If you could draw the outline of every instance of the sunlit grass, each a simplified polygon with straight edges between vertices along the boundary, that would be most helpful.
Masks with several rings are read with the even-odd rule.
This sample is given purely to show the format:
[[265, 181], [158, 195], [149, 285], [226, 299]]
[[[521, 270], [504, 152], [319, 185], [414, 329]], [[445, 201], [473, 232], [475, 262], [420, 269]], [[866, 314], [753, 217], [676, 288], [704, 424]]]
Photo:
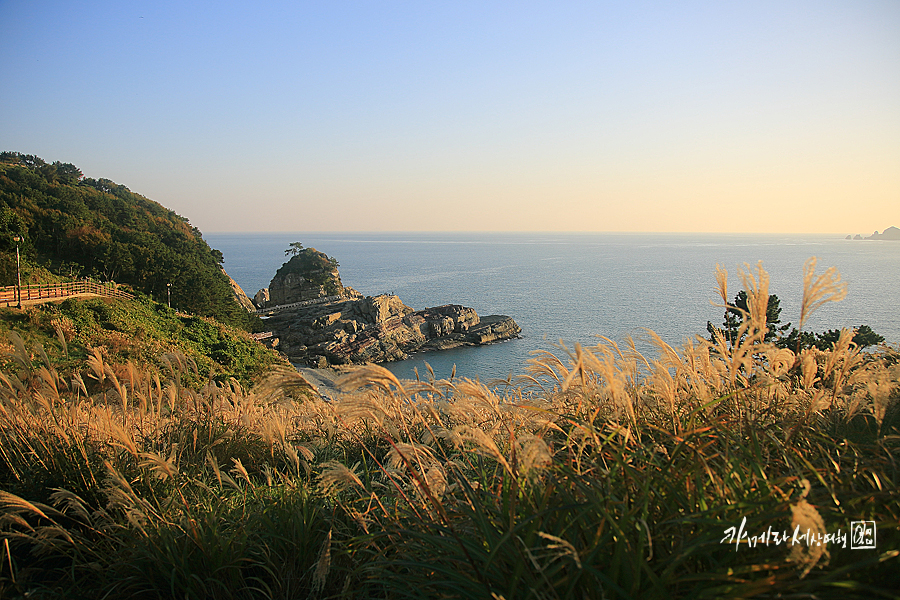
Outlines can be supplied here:
[[[764, 342], [768, 277], [759, 269], [743, 274], [751, 308], [733, 344], [723, 334], [675, 349], [648, 331], [658, 354], [646, 358], [630, 340], [537, 354], [513, 385], [491, 387], [466, 379], [403, 381], [376, 365], [353, 370], [337, 382], [345, 392], [332, 401], [317, 396], [295, 371], [277, 370], [251, 389], [213, 381], [198, 391], [180, 383], [194, 367], [181, 355], [168, 355], [162, 373], [106, 363], [97, 352], [74, 379], [60, 377], [42, 350], [13, 337], [9, 366], [0, 376], [0, 457], [2, 532], [0, 547], [0, 597], [267, 598], [433, 598], [895, 597], [900, 586], [898, 386], [900, 353], [887, 346], [862, 354], [845, 333], [831, 350], [786, 351]], [[727, 543], [728, 528], [741, 526], [751, 535], [772, 531], [847, 532], [851, 521], [874, 521], [878, 529], [875, 550], [808, 545]], [[808, 266], [806, 281], [809, 311], [840, 290], [834, 272], [818, 278]], [[719, 276], [723, 303], [729, 295]]]

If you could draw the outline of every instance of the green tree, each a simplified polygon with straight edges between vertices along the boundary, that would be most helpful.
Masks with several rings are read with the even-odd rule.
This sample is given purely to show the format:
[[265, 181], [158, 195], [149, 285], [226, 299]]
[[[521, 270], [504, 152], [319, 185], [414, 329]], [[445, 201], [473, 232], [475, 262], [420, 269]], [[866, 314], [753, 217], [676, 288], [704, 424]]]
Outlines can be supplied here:
[[82, 171], [75, 166], [69, 163], [62, 163], [57, 161], [57, 162], [52, 163], [56, 170], [56, 174], [60, 183], [67, 184], [77, 183], [83, 176]]
[[[815, 347], [821, 350], [829, 350], [840, 338], [841, 330], [832, 329], [821, 333], [801, 332], [794, 328], [789, 335], [781, 337], [775, 341], [777, 346], [794, 350], [799, 350]], [[851, 342], [860, 348], [864, 348], [884, 342], [884, 337], [878, 334], [867, 325], [860, 325], [855, 331]]]
[[[744, 321], [745, 316], [749, 315], [748, 296], [745, 290], [740, 290], [735, 296], [733, 304], [727, 307], [722, 328], [726, 338], [733, 346], [740, 342], [737, 338], [739, 330]], [[770, 343], [792, 326], [790, 322], [780, 327], [780, 317], [781, 311], [780, 300], [774, 293], [769, 296], [766, 312], [766, 322], [768, 330], [765, 335], [764, 340]], [[707, 322], [707, 330], [712, 341], [715, 329], [711, 322]]]
[[860, 325], [857, 329], [852, 341], [861, 348], [874, 345], [879, 344], [885, 341], [885, 338], [875, 332], [867, 325]]
[[24, 219], [15, 211], [6, 207], [0, 208], [0, 249], [7, 251], [14, 251], [16, 246], [15, 237], [26, 239], [27, 225]]
[[[778, 347], [794, 350], [800, 350], [815, 347], [824, 350], [831, 348], [840, 338], [841, 330], [829, 330], [823, 333], [805, 332], [791, 327], [791, 323], [780, 325], [781, 306], [779, 298], [774, 294], [770, 294], [767, 308], [767, 331], [763, 340], [773, 343]], [[725, 315], [722, 330], [726, 339], [734, 346], [740, 342], [737, 336], [739, 330], [749, 312], [747, 292], [741, 289], [735, 297], [733, 304], [728, 306]], [[883, 342], [884, 338], [876, 333], [867, 325], [861, 325], [855, 332], [851, 341], [859, 347], [863, 348]], [[707, 329], [712, 341], [715, 329], [711, 322], [707, 322]], [[790, 329], [790, 334], [786, 333]]]
[[288, 245], [290, 246], [285, 251], [285, 256], [296, 256], [300, 254], [304, 250], [304, 246], [299, 242], [294, 242]]

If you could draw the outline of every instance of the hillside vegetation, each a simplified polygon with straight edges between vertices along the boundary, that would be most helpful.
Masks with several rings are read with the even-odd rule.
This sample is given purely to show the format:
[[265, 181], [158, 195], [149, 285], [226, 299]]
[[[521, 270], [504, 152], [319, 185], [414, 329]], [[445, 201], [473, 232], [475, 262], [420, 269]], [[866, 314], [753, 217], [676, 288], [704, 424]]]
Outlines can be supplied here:
[[[288, 364], [274, 352], [259, 343], [243, 330], [222, 324], [211, 318], [178, 312], [143, 295], [139, 295], [134, 301], [101, 297], [84, 299], [71, 298], [59, 303], [50, 303], [29, 307], [21, 311], [11, 308], [0, 308], [0, 349], [11, 353], [15, 346], [10, 334], [21, 339], [31, 358], [38, 365], [43, 360], [37, 347], [43, 347], [50, 365], [68, 378], [87, 370], [91, 361], [101, 359], [121, 375], [131, 368], [162, 370], [175, 354], [186, 360], [183, 384], [198, 389], [210, 379], [226, 383], [231, 377], [248, 387], [273, 367]], [[9, 364], [9, 359], [1, 359], [0, 364]]]
[[161, 301], [167, 301], [167, 285], [171, 284], [171, 306], [197, 315], [213, 317], [219, 321], [249, 329], [251, 318], [235, 301], [227, 275], [221, 269], [222, 253], [210, 248], [197, 228], [191, 226], [187, 219], [151, 200], [107, 179], [84, 178], [79, 168], [67, 163], [47, 163], [39, 157], [4, 151], [0, 156], [0, 285], [15, 284], [15, 235], [22, 238], [21, 248], [26, 274], [41, 280], [63, 277], [92, 277], [126, 284]]
[[[82, 379], [63, 377], [16, 345], [0, 381], [0, 596], [14, 598], [476, 598], [490, 600], [525, 598], [897, 598], [900, 587], [900, 412], [898, 406], [899, 353], [885, 345], [863, 353], [846, 329], [830, 347], [780, 348], [767, 339], [768, 276], [761, 268], [743, 275], [748, 308], [731, 336], [724, 328], [677, 349], [650, 333], [658, 356], [642, 356], [630, 340], [544, 353], [531, 360], [522, 379], [492, 388], [467, 379], [400, 381], [380, 366], [361, 367], [338, 381], [345, 393], [333, 401], [296, 395], [306, 386], [297, 372], [274, 370], [265, 382], [252, 388], [214, 382], [198, 390], [184, 386], [184, 362], [174, 358], [165, 372], [131, 369], [128, 378], [111, 379], [101, 355]], [[831, 270], [817, 277], [813, 260], [807, 266], [798, 330], [812, 311], [843, 294]], [[728, 302], [727, 273], [718, 271], [722, 307]], [[874, 535], [852, 536], [854, 524], [863, 523]]]

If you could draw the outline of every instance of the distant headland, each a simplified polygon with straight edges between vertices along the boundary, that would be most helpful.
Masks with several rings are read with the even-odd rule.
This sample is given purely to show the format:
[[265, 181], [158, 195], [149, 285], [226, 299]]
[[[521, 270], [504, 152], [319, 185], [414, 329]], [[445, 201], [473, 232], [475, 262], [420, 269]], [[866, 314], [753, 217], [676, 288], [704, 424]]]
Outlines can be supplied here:
[[878, 231], [875, 231], [872, 235], [865, 238], [859, 234], [854, 235], [847, 235], [845, 239], [852, 240], [885, 240], [900, 241], [900, 229], [892, 226], [884, 230], [880, 235]]

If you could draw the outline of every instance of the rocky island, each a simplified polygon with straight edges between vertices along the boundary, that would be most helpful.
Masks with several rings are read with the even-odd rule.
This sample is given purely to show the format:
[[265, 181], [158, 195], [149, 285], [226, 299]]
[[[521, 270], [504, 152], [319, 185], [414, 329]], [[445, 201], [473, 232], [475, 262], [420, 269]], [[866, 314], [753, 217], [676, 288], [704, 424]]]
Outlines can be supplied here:
[[894, 226], [886, 228], [880, 235], [878, 231], [876, 231], [870, 236], [864, 238], [859, 234], [854, 235], [856, 236], [847, 235], [845, 239], [862, 240], [891, 240], [895, 241], [900, 240], [900, 229]]
[[479, 316], [474, 309], [454, 304], [415, 310], [406, 305], [395, 295], [364, 296], [341, 282], [337, 261], [314, 249], [293, 244], [288, 253], [294, 254], [278, 271], [267, 289], [258, 291], [253, 301], [271, 334], [269, 343], [293, 362], [321, 368], [331, 365], [404, 360], [413, 352], [487, 344], [517, 337], [521, 329], [512, 318], [504, 315]]

